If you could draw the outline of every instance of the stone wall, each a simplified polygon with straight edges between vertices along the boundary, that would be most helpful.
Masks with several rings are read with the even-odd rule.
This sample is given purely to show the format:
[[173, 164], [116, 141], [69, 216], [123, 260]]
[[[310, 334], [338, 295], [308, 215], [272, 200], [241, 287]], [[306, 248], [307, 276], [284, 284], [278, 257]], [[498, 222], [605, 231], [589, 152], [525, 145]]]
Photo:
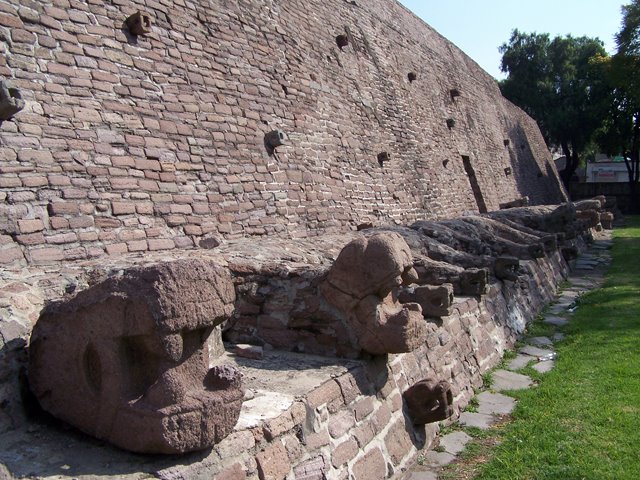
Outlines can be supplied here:
[[[80, 2], [73, 0], [0, 0], [0, 75], [20, 89], [26, 108], [0, 127], [0, 264], [47, 263], [125, 253], [190, 248], [212, 233], [228, 238], [259, 235], [303, 237], [350, 229], [363, 222], [408, 224], [417, 219], [448, 217], [528, 196], [533, 204], [557, 203], [566, 198], [539, 130], [528, 116], [501, 97], [495, 81], [459, 50], [393, 0], [312, 0], [156, 1]], [[133, 37], [124, 21], [139, 8], [153, 17], [152, 33]], [[281, 128], [289, 141], [270, 154], [265, 147], [265, 133]], [[342, 34], [350, 43], [340, 49], [335, 41]], [[389, 159], [380, 165], [377, 155], [386, 151]]]
[[[234, 363], [243, 373], [246, 395], [236, 430], [210, 450], [184, 457], [152, 458], [125, 453], [33, 417], [26, 417], [19, 390], [20, 370], [25, 367], [25, 344], [42, 307], [51, 300], [69, 296], [133, 266], [149, 265], [181, 256], [158, 251], [142, 256], [130, 254], [105, 261], [76, 262], [63, 267], [29, 267], [6, 275], [0, 282], [0, 296], [2, 317], [11, 319], [2, 323], [2, 339], [7, 341], [0, 350], [4, 376], [0, 386], [0, 445], [0, 465], [4, 463], [15, 476], [28, 475], [43, 476], [52, 469], [67, 479], [94, 474], [109, 464], [109, 474], [132, 480], [148, 473], [163, 479], [249, 479], [286, 478], [299, 480], [319, 478], [368, 480], [400, 477], [403, 468], [410, 466], [420, 449], [431, 444], [439, 429], [437, 424], [414, 425], [404, 406], [402, 394], [414, 383], [427, 377], [450, 382], [453, 395], [454, 418], [482, 383], [482, 374], [497, 364], [529, 320], [548, 303], [570, 267], [558, 249], [541, 258], [520, 261], [520, 273], [515, 281], [493, 280], [486, 294], [474, 297], [456, 296], [448, 316], [427, 319], [427, 340], [411, 353], [371, 356], [349, 359], [267, 349], [259, 360], [226, 353], [213, 360], [212, 365]], [[281, 299], [284, 306], [303, 303], [304, 282], [327, 270], [343, 246], [361, 233], [356, 233], [285, 242], [274, 239], [263, 241], [258, 253], [254, 239], [233, 240], [216, 249], [180, 253], [189, 258], [224, 266], [232, 272], [238, 296], [235, 312], [248, 318], [259, 314], [247, 305], [253, 281], [272, 290], [259, 292], [277, 300], [279, 285], [289, 297]], [[59, 463], [72, 465], [67, 473], [60, 472]], [[571, 241], [579, 249], [582, 240]]]

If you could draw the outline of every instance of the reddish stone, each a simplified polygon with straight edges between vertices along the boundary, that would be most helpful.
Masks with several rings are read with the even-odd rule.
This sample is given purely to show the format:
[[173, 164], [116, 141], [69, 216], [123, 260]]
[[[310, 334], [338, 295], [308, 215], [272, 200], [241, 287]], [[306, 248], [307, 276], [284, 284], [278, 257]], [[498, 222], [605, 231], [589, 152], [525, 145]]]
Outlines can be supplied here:
[[366, 455], [356, 462], [353, 468], [353, 480], [384, 480], [386, 477], [386, 463], [383, 455], [380, 449], [376, 447], [369, 451]]
[[242, 467], [241, 463], [236, 463], [231, 466], [226, 468], [221, 472], [217, 474], [213, 478], [213, 480], [246, 480], [246, 473]]
[[393, 465], [398, 466], [401, 464], [404, 458], [412, 453], [413, 444], [411, 439], [411, 435], [408, 430], [403, 421], [397, 421], [390, 429], [384, 439], [388, 454]]
[[291, 467], [286, 449], [280, 441], [278, 441], [273, 444], [271, 444], [261, 452], [257, 454], [256, 459], [258, 468], [258, 472], [260, 480], [282, 480], [289, 474]]
[[438, 382], [430, 379], [426, 379], [418, 382], [404, 392], [403, 396], [406, 402], [409, 415], [412, 420], [415, 424], [424, 424], [444, 420], [453, 415], [453, 398], [451, 387], [448, 382], [442, 381]]
[[426, 338], [426, 325], [419, 305], [414, 303], [401, 304], [397, 299], [396, 290], [408, 277], [414, 278], [413, 259], [410, 249], [401, 237], [394, 233], [379, 233], [369, 237], [361, 237], [353, 241], [343, 248], [328, 274], [326, 280], [320, 287], [324, 297], [344, 314], [362, 349], [372, 354], [399, 353], [411, 351], [423, 344]]
[[49, 304], [34, 327], [30, 345], [29, 383], [44, 410], [86, 432], [128, 450], [149, 453], [179, 453], [207, 448], [219, 441], [232, 431], [239, 415], [243, 397], [239, 373], [231, 367], [221, 366], [209, 370], [207, 340], [211, 328], [225, 321], [233, 311], [234, 289], [228, 272], [210, 263], [192, 259], [128, 270], [95, 285], [71, 298]]
[[353, 439], [349, 439], [335, 447], [332, 452], [332, 456], [331, 460], [332, 464], [336, 469], [341, 467], [356, 456], [359, 450], [357, 442]]

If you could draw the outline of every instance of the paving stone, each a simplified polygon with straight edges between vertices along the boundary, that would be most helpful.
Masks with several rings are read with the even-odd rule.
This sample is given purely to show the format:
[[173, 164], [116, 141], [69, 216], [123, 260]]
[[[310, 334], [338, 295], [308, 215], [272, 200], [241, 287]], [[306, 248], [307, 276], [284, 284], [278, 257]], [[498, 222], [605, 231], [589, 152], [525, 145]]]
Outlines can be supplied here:
[[518, 390], [530, 388], [533, 384], [533, 382], [530, 377], [505, 370], [498, 370], [493, 373], [493, 381], [492, 388], [497, 391], [512, 390]]
[[499, 393], [493, 393], [486, 391], [477, 396], [478, 402], [478, 413], [485, 414], [491, 414], [504, 415], [512, 412], [516, 405], [515, 399]]
[[567, 325], [570, 322], [564, 318], [556, 316], [548, 316], [544, 318], [544, 323], [557, 326], [559, 327]]
[[542, 360], [541, 359], [547, 358], [551, 355], [555, 353], [553, 350], [541, 348], [535, 346], [527, 345], [520, 349], [519, 353]]
[[550, 346], [554, 343], [547, 337], [542, 336], [538, 337], [532, 337], [527, 339], [528, 343], [534, 346]]
[[406, 480], [438, 480], [438, 476], [437, 473], [431, 470], [422, 470], [418, 471], [414, 471], [410, 473]]
[[559, 302], [560, 303], [564, 302], [568, 302], [570, 303], [574, 301], [584, 293], [582, 289], [568, 289], [564, 291], [563, 291], [558, 298]]
[[518, 370], [527, 366], [528, 363], [534, 360], [531, 356], [527, 355], [518, 354], [514, 359], [512, 359], [508, 365], [509, 370]]
[[594, 269], [594, 265], [591, 263], [581, 262], [577, 262], [574, 268], [577, 270], [592, 270]]
[[462, 431], [457, 431], [446, 435], [441, 438], [439, 442], [440, 447], [444, 448], [445, 451], [453, 455], [457, 455], [464, 450], [465, 446], [472, 438], [471, 436]]
[[550, 371], [554, 368], [555, 364], [556, 363], [552, 359], [551, 361], [547, 361], [539, 362], [531, 367], [540, 373], [546, 373]]
[[450, 453], [444, 452], [429, 451], [424, 454], [423, 459], [423, 465], [430, 467], [441, 467], [447, 465], [453, 461], [454, 461], [456, 457]]
[[557, 304], [559, 305], [554, 305], [549, 308], [549, 313], [553, 314], [554, 315], [565, 314], [569, 305], [561, 305]]
[[472, 412], [463, 412], [458, 420], [459, 424], [469, 427], [474, 427], [479, 428], [485, 430], [489, 428], [495, 422], [495, 418], [491, 415]]
[[566, 336], [564, 333], [557, 332], [552, 336], [552, 340], [554, 343], [557, 342], [564, 340]]

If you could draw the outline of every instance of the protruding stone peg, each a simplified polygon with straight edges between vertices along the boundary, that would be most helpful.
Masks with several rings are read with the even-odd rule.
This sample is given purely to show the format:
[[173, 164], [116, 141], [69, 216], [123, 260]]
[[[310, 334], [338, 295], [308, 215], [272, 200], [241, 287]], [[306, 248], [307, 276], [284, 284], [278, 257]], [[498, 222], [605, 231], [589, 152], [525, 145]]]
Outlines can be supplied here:
[[17, 88], [12, 88], [5, 81], [0, 81], [0, 122], [10, 119], [24, 108], [25, 104], [20, 92]]
[[496, 258], [494, 266], [495, 271], [495, 275], [498, 279], [514, 281], [518, 279], [519, 260], [514, 257], [507, 257], [505, 256]]
[[273, 150], [275, 148], [286, 144], [286, 137], [285, 133], [281, 130], [275, 130], [268, 132], [265, 136], [265, 143], [267, 147]]
[[453, 396], [450, 384], [445, 381], [438, 381], [431, 379], [425, 379], [416, 383], [404, 392], [403, 396], [405, 400], [408, 413], [414, 424], [421, 425], [447, 419], [453, 415]]
[[141, 36], [150, 34], [152, 31], [152, 23], [151, 16], [147, 13], [142, 11], [138, 11], [127, 18], [126, 23], [127, 27], [132, 35]]
[[483, 268], [482, 269], [470, 268], [461, 273], [460, 278], [460, 288], [462, 295], [483, 295], [487, 293], [489, 280], [489, 273], [487, 269]]
[[401, 293], [399, 299], [401, 303], [407, 303], [412, 302], [421, 305], [424, 316], [440, 317], [450, 315], [450, 308], [453, 303], [454, 295], [453, 284], [443, 284], [438, 286], [430, 285], [425, 285], [406, 290]]

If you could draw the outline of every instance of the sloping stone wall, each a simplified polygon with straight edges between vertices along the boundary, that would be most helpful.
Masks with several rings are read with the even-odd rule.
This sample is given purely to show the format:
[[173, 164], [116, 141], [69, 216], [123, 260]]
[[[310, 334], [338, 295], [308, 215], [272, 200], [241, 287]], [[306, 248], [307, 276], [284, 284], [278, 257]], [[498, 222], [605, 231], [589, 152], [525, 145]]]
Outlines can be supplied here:
[[[500, 203], [528, 195], [533, 204], [557, 203], [566, 198], [536, 123], [502, 97], [494, 80], [458, 49], [394, 1], [286, 0], [77, 2], [73, 0], [0, 1], [0, 6], [0, 75], [21, 91], [27, 107], [0, 127], [0, 263], [47, 263], [125, 253], [191, 248], [209, 233], [231, 238], [258, 235], [304, 237], [348, 229], [364, 222], [408, 224], [417, 219], [450, 217], [481, 208], [496, 209]], [[131, 36], [124, 21], [139, 8], [150, 14], [154, 25], [149, 36]], [[265, 147], [264, 135], [280, 128], [289, 140], [271, 156]], [[350, 43], [341, 49], [335, 44], [337, 35], [345, 35]], [[389, 160], [379, 164], [378, 154], [387, 151]], [[470, 180], [477, 184], [475, 195]]]

